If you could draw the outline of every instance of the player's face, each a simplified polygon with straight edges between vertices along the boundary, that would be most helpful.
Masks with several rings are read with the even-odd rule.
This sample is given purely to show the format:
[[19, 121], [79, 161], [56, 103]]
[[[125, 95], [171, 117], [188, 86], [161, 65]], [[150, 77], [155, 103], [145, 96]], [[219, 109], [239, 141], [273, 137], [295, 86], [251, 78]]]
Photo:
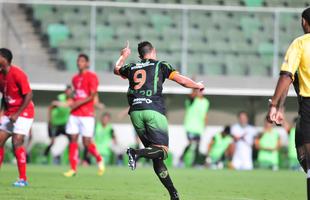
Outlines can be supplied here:
[[239, 121], [240, 125], [244, 126], [248, 124], [248, 118], [247, 114], [243, 113], [242, 112], [239, 116]]
[[103, 116], [101, 120], [101, 121], [103, 125], [107, 125], [110, 121], [110, 117], [106, 115], [107, 116]]
[[309, 33], [309, 28], [310, 30], [309, 26], [310, 26], [307, 21], [303, 18], [301, 20], [301, 25], [305, 34], [308, 33]]
[[270, 123], [267, 121], [265, 121], [264, 126], [264, 127], [266, 130], [270, 130], [272, 127], [272, 123]]
[[6, 67], [8, 63], [6, 59], [2, 56], [0, 54], [0, 70], [1, 72], [4, 68], [5, 67]]
[[84, 70], [88, 68], [89, 64], [89, 62], [83, 57], [79, 57], [77, 60], [77, 65], [79, 70]]
[[156, 60], [157, 56], [156, 49], [154, 47], [151, 52], [151, 54], [152, 58]]
[[71, 97], [72, 95], [72, 90], [73, 89], [69, 88], [65, 90], [65, 93], [67, 97]]

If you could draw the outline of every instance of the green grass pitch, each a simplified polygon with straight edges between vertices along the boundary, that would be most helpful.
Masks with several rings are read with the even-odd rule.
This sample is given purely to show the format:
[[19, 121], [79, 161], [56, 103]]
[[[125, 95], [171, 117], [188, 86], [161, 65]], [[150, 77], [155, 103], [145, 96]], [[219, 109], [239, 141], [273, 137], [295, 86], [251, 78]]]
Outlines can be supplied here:
[[[153, 172], [153, 168], [139, 168], [135, 171], [131, 171], [127, 168], [123, 167], [110, 167], [104, 176], [100, 177], [96, 176], [97, 170], [95, 167], [80, 167], [78, 175], [72, 178], [66, 178], [61, 175], [68, 168], [64, 167], [50, 166], [40, 166], [28, 165], [28, 173], [30, 186], [26, 188], [13, 188], [11, 185], [17, 176], [17, 170], [15, 165], [3, 165], [0, 171], [0, 200], [41, 200], [45, 199], [50, 200], [57, 199], [108, 200], [169, 200], [168, 195]], [[275, 172], [258, 170], [250, 172], [240, 172], [228, 170], [216, 171], [201, 169], [170, 169], [170, 173], [179, 192], [182, 200], [302, 200], [306, 198], [305, 185], [305, 176], [302, 172], [282, 171]]]

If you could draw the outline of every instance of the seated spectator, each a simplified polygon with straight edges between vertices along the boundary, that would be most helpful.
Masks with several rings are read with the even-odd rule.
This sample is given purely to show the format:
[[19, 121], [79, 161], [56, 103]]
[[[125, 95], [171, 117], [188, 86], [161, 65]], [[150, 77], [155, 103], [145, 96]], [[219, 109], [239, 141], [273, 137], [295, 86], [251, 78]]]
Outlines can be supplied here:
[[222, 132], [215, 134], [213, 138], [208, 147], [208, 155], [206, 161], [207, 166], [213, 169], [222, 169], [224, 165], [223, 161], [227, 160], [230, 161], [232, 157], [233, 147], [234, 147], [233, 142], [233, 138], [230, 134], [230, 127], [226, 126]]
[[279, 150], [281, 146], [281, 141], [279, 133], [275, 130], [273, 128], [273, 124], [268, 122], [269, 121], [265, 120], [263, 132], [255, 139], [255, 146], [258, 151], [258, 163], [260, 168], [269, 168], [274, 170], [278, 170], [279, 166]]

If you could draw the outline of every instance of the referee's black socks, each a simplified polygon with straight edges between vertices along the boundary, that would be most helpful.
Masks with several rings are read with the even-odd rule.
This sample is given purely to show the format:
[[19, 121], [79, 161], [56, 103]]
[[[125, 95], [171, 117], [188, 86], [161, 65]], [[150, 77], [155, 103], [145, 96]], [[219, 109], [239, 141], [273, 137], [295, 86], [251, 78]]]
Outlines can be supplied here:
[[141, 157], [142, 157], [150, 159], [165, 159], [166, 152], [165, 154], [165, 152], [162, 148], [154, 146], [152, 146], [142, 149], [134, 150], [134, 152], [136, 155], [137, 156], [137, 160]]

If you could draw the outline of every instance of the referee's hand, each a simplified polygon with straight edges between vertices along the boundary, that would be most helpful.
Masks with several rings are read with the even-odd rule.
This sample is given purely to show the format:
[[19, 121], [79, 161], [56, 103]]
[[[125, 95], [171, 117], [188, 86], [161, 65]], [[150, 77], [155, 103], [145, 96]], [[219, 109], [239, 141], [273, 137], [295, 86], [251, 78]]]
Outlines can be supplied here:
[[267, 121], [271, 123], [274, 123], [279, 126], [280, 125], [283, 123], [284, 119], [284, 115], [283, 111], [278, 109], [274, 106], [270, 106], [268, 113], [266, 117]]

